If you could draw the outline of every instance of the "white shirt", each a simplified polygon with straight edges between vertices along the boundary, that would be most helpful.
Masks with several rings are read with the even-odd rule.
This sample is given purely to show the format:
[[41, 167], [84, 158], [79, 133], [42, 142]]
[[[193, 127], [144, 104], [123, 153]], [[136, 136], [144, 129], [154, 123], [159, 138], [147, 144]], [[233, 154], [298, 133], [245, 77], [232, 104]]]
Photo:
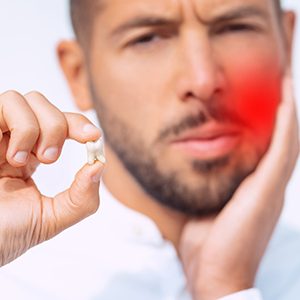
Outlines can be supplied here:
[[[101, 199], [101, 207], [97, 213], [71, 228], [49, 241], [32, 249], [12, 263], [0, 269], [0, 299], [11, 300], [140, 300], [190, 300], [191, 298], [186, 288], [186, 282], [182, 267], [172, 244], [163, 239], [158, 229], [151, 219], [124, 206], [113, 197], [102, 184], [100, 189]], [[278, 228], [262, 264], [257, 280], [258, 289], [253, 289], [224, 297], [223, 300], [261, 300], [260, 290], [264, 300], [295, 300], [300, 298], [300, 240], [298, 234]]]

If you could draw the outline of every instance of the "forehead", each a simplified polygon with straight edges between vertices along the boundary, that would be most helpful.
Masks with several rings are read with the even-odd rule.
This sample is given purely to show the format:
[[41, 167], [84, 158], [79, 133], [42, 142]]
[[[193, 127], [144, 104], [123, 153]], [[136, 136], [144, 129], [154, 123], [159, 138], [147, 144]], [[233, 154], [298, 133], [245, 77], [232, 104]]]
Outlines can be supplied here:
[[161, 14], [177, 17], [181, 16], [188, 11], [192, 11], [200, 17], [211, 16], [219, 14], [229, 9], [241, 6], [241, 5], [255, 7], [266, 10], [272, 9], [274, 0], [125, 0], [97, 0], [101, 2], [101, 8], [99, 11], [99, 15], [106, 14], [110, 14], [110, 17], [114, 18], [114, 16], [121, 18], [133, 16], [140, 14]]

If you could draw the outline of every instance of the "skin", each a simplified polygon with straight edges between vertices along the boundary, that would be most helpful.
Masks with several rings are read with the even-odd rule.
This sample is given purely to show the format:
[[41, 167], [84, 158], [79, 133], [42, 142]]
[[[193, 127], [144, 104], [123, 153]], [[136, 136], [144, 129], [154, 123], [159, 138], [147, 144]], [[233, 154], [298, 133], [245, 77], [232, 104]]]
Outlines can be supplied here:
[[[285, 100], [282, 96], [282, 80], [289, 66], [294, 18], [293, 13], [285, 13], [280, 21], [271, 1], [249, 0], [179, 1], [163, 0], [104, 1], [101, 11], [97, 12], [88, 42], [62, 42], [58, 49], [59, 58], [78, 106], [82, 109], [96, 108], [106, 139], [106, 154], [109, 162], [104, 177], [104, 182], [115, 197], [124, 204], [152, 218], [165, 238], [173, 242], [178, 251], [184, 265], [191, 291], [196, 299], [212, 299], [252, 286], [259, 262], [275, 225], [282, 207], [285, 188], [298, 155], [298, 138], [296, 117], [289, 84], [284, 85]], [[197, 158], [173, 147], [169, 142], [176, 136], [174, 128], [188, 117], [193, 116], [195, 111], [203, 113], [207, 120], [226, 126], [228, 122], [238, 128], [241, 137], [237, 146], [228, 152], [229, 162], [214, 169], [212, 173], [196, 172], [193, 166], [197, 161], [205, 162], [223, 157], [224, 153], [212, 157], [209, 152]], [[128, 161], [149, 161], [156, 166], [159, 175], [176, 174], [176, 184], [200, 198], [193, 198], [193, 208], [198, 208], [198, 218], [152, 195], [143, 181], [138, 180], [142, 173], [134, 173]], [[238, 169], [241, 176], [234, 187], [235, 193], [228, 199], [213, 197], [214, 193], [227, 184], [224, 178], [233, 179]], [[168, 19], [158, 25], [126, 26], [146, 17]], [[227, 18], [221, 22], [219, 18], [246, 7], [254, 8], [255, 13]], [[276, 124], [276, 113], [289, 110], [290, 120], [284, 125], [282, 112]], [[243, 258], [244, 252], [234, 241], [239, 239], [252, 251]], [[232, 219], [243, 220], [238, 228], [231, 229]], [[283, 137], [284, 127], [289, 133], [286, 145], [279, 140]], [[165, 131], [169, 133], [165, 139], [158, 140]], [[227, 276], [232, 269], [236, 270], [231, 279]], [[205, 191], [209, 201], [198, 191]], [[260, 226], [264, 228], [259, 236], [257, 232]], [[260, 112], [256, 106], [262, 102]], [[252, 196], [253, 189], [258, 191]]]
[[[132, 161], [151, 162], [145, 169], [149, 170], [153, 164], [160, 175], [176, 178], [176, 183], [170, 186], [181, 186], [185, 191], [184, 195], [191, 194], [192, 210], [198, 209], [199, 214], [217, 213], [231, 197], [230, 188], [235, 190], [243, 178], [254, 170], [270, 143], [277, 105], [280, 100], [281, 79], [290, 61], [293, 21], [293, 15], [286, 13], [280, 27], [272, 1], [249, 0], [245, 1], [142, 1], [134, 0], [128, 1], [102, 1], [102, 9], [96, 14], [88, 43], [63, 42], [58, 49], [61, 64], [79, 107], [83, 109], [96, 108], [106, 139], [106, 152], [109, 162], [104, 177], [104, 181], [115, 197], [125, 204], [151, 217], [158, 225], [163, 235], [178, 247], [182, 228], [190, 215], [167, 205], [161, 205], [161, 200], [151, 194], [128, 169], [129, 165], [124, 164], [125, 158]], [[179, 136], [171, 132], [163, 139], [159, 139], [166, 130], [175, 128], [189, 117], [195, 116], [195, 112], [203, 113], [208, 120], [222, 126], [228, 125], [223, 119], [229, 119], [228, 123], [239, 131], [241, 138], [237, 147], [227, 155], [230, 162], [210, 172], [197, 172], [193, 166], [198, 163], [222, 159], [225, 155], [211, 157], [209, 153], [197, 159], [172, 146], [170, 141]], [[256, 112], [246, 115], [245, 103], [250, 103], [254, 100], [244, 88], [250, 83], [257, 95], [263, 85], [268, 98], [275, 94], [274, 105], [270, 106], [261, 117], [265, 124], [255, 118]], [[154, 16], [170, 20], [166, 24], [158, 26], [142, 26], [121, 30], [122, 25], [135, 21], [137, 17]], [[237, 17], [221, 22], [220, 17], [249, 6], [260, 12], [244, 17]], [[238, 169], [240, 174], [235, 183], [230, 186]], [[224, 185], [228, 191], [224, 198], [221, 189]], [[242, 122], [234, 122], [236, 115]], [[242, 24], [245, 28], [233, 27]], [[126, 145], [122, 142], [126, 134]], [[212, 197], [215, 192], [220, 197]]]
[[15, 91], [9, 91], [0, 95], [0, 107], [2, 113], [0, 117], [0, 218], [0, 266], [5, 265], [24, 253], [30, 248], [51, 238], [57, 234], [95, 212], [99, 205], [99, 183], [103, 168], [102, 163], [97, 163], [92, 166], [86, 165], [77, 174], [70, 188], [52, 198], [43, 195], [35, 184], [31, 177], [40, 163], [50, 164], [57, 160], [61, 151], [64, 142], [67, 138], [72, 139], [80, 143], [98, 139], [101, 132], [82, 115], [69, 113], [62, 113], [47, 100], [44, 96], [37, 92], [31, 92], [25, 95], [21, 95]]
[[[60, 61], [80, 109], [89, 109], [95, 105], [108, 141], [106, 148], [108, 161], [104, 182], [115, 197], [126, 205], [147, 215], [155, 221], [165, 238], [173, 242], [185, 269], [189, 286], [195, 299], [214, 299], [252, 286], [257, 268], [278, 218], [284, 201], [284, 193], [299, 153], [298, 126], [289, 71], [293, 18], [292, 14], [285, 14], [280, 29], [271, 1], [247, 0], [210, 1], [132, 0], [109, 0], [96, 17], [89, 44], [79, 44], [75, 41], [62, 42], [58, 49]], [[65, 138], [72, 138], [82, 143], [99, 138], [99, 131], [94, 129], [84, 132], [83, 127], [90, 122], [79, 115], [63, 114], [51, 105], [45, 97], [35, 92], [24, 96], [12, 91], [0, 95], [1, 161], [0, 183], [1, 187], [0, 249], [2, 265], [14, 259], [31, 247], [49, 238], [95, 211], [99, 203], [98, 189], [102, 168], [101, 163], [84, 167], [78, 174], [70, 189], [52, 199], [42, 196], [30, 177], [39, 162], [52, 164], [58, 157]], [[203, 210], [209, 204], [215, 211], [214, 215], [196, 217], [161, 203], [149, 195], [126, 168], [118, 156], [115, 145], [124, 140], [120, 139], [119, 124], [130, 131], [126, 145], [130, 153], [138, 140], [155, 161], [162, 174], [177, 173], [180, 181], [190, 191], [195, 191], [199, 185], [205, 186], [207, 178], [204, 172], [196, 172], [192, 167], [195, 160], [208, 160], [220, 158], [223, 154], [204, 154], [199, 158], [171, 146], [167, 139], [154, 143], [163, 131], [180, 123], [183, 119], [201, 109], [207, 120], [214, 120], [225, 126], [228, 119], [239, 128], [240, 136], [238, 145], [229, 151], [230, 163], [216, 167], [209, 180], [211, 191], [218, 190], [220, 181], [216, 173], [228, 176], [240, 165], [251, 173], [239, 184], [230, 200], [223, 203], [204, 202]], [[229, 21], [254, 25], [260, 30], [236, 30], [216, 30], [215, 16], [249, 4], [265, 13], [265, 19], [255, 16]], [[116, 36], [111, 34], [117, 26], [145, 13], [172, 18], [174, 22], [155, 29], [151, 26], [132, 29]], [[262, 109], [262, 121], [249, 109], [250, 101], [264, 82], [265, 99], [272, 100], [268, 110]], [[133, 46], [128, 41], [150, 32], [160, 33], [153, 39], [142, 37], [143, 43]], [[17, 162], [12, 158], [20, 151], [30, 154], [24, 162]], [[243, 83], [241, 72], [252, 77]], [[232, 114], [231, 100], [239, 109]], [[249, 82], [253, 88], [249, 93], [244, 84]], [[50, 148], [52, 157], [45, 157], [45, 150]], [[233, 219], [238, 221], [238, 226], [232, 226]], [[201, 200], [190, 205], [201, 205]], [[281, 82], [284, 74], [283, 89]], [[147, 158], [147, 153], [140, 154]]]
[[259, 264], [281, 212], [284, 202], [285, 189], [299, 154], [299, 135], [295, 104], [293, 100], [290, 75], [287, 75], [283, 83], [283, 89], [282, 102], [279, 106], [275, 128], [271, 146], [259, 164], [255, 172], [246, 178], [236, 191], [232, 199], [219, 215], [198, 220], [194, 220], [187, 223], [184, 229], [180, 246], [180, 251], [185, 268], [190, 288], [195, 299], [214, 299], [241, 290], [252, 287]]

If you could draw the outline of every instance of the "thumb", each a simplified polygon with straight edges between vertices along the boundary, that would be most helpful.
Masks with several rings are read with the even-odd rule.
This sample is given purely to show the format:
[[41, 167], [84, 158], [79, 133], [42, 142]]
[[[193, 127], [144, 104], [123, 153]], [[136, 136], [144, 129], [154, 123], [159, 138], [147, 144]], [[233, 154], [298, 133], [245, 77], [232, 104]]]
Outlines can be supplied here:
[[[73, 225], [96, 212], [99, 206], [99, 190], [100, 180], [103, 172], [104, 166], [102, 163], [98, 161], [92, 165], [86, 165], [77, 173], [73, 182], [70, 188], [54, 197], [51, 202], [51, 213], [48, 214], [48, 218], [44, 215], [44, 223], [47, 232], [45, 238], [48, 239], [56, 235], [65, 229]], [[44, 214], [46, 213], [44, 207]]]

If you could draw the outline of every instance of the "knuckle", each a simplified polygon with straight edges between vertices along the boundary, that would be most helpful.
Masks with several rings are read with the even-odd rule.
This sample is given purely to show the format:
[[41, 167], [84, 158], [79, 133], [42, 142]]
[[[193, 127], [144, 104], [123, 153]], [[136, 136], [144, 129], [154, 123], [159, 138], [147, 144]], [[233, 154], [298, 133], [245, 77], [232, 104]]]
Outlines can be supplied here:
[[38, 91], [34, 90], [31, 91], [25, 94], [25, 97], [32, 98], [45, 98], [43, 94]]
[[40, 132], [39, 127], [34, 125], [35, 124], [29, 124], [23, 127], [15, 128], [14, 129], [13, 131], [16, 132], [21, 135], [26, 137], [27, 136], [32, 138], [33, 137], [35, 138], [39, 136]]
[[47, 130], [49, 133], [50, 134], [56, 136], [66, 136], [67, 132], [68, 129], [66, 120], [64, 118], [60, 118], [60, 117], [55, 120], [54, 119], [48, 127], [47, 125]]
[[83, 115], [79, 113], [67, 113], [64, 115], [67, 115], [71, 117], [73, 119], [81, 123], [90, 123], [90, 122], [87, 117], [86, 117]]
[[6, 91], [0, 95], [1, 96], [4, 98], [15, 99], [19, 99], [24, 97], [17, 91], [13, 90], [8, 90]]

